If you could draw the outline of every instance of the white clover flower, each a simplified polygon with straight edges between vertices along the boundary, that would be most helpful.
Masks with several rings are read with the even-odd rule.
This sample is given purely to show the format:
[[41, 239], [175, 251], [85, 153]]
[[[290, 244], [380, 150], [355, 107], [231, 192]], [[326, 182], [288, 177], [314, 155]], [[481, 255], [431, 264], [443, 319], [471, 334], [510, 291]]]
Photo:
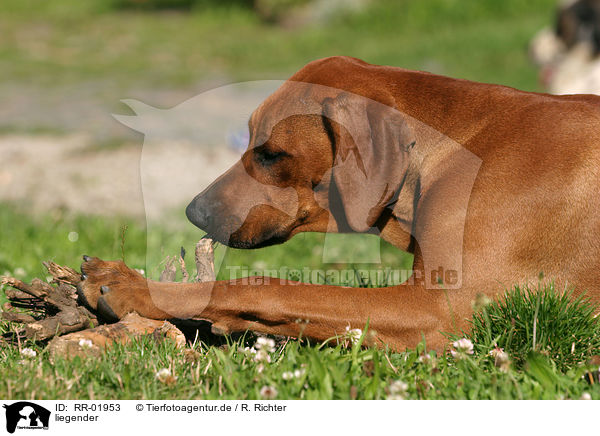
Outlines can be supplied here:
[[72, 242], [77, 242], [79, 238], [79, 236], [78, 232], [74, 231], [70, 231], [72, 232], [69, 232], [68, 236], [67, 236], [69, 241]]
[[171, 371], [167, 368], [163, 368], [156, 372], [156, 377], [157, 379], [161, 379], [167, 377], [171, 375]]
[[254, 346], [255, 348], [260, 350], [264, 350], [268, 353], [275, 351], [275, 341], [272, 339], [264, 337], [258, 337], [256, 342]]
[[135, 270], [138, 272], [143, 276], [145, 276], [145, 270], [141, 268], [136, 268]]
[[419, 362], [423, 364], [428, 364], [432, 363], [432, 357], [428, 354], [421, 354], [418, 359]]
[[473, 344], [469, 339], [465, 338], [461, 338], [453, 343], [453, 345], [457, 351], [460, 351], [469, 354], [473, 354]]
[[582, 393], [582, 394], [580, 398], [580, 400], [590, 400], [592, 399], [591, 395], [587, 392], [586, 392]]
[[277, 397], [278, 393], [277, 389], [273, 386], [263, 386], [260, 391], [260, 395], [262, 398], [269, 399], [273, 399]]
[[21, 277], [26, 275], [26, 271], [23, 268], [19, 267], [14, 270], [14, 275], [17, 276], [21, 276]]
[[32, 358], [36, 357], [37, 353], [36, 351], [30, 348], [23, 348], [20, 353], [23, 356], [28, 358]]
[[177, 378], [173, 376], [171, 370], [167, 368], [161, 368], [155, 375], [156, 377], [160, 382], [169, 384], [174, 382]]
[[84, 349], [91, 348], [93, 347], [93, 344], [91, 340], [87, 339], [80, 339], [79, 342], [79, 346]]
[[473, 344], [468, 338], [462, 338], [452, 343], [454, 348], [451, 353], [454, 358], [461, 358], [468, 354], [473, 354]]
[[389, 391], [391, 395], [401, 395], [405, 393], [407, 391], [408, 387], [407, 383], [404, 382], [400, 380], [396, 380], [389, 384]]
[[254, 355], [253, 360], [259, 362], [265, 362], [269, 363], [271, 362], [271, 358], [267, 351], [263, 349], [259, 349]]
[[302, 377], [305, 373], [305, 369], [301, 368], [303, 369], [296, 369], [294, 372], [294, 377], [298, 378]]
[[352, 344], [357, 344], [359, 341], [362, 335], [362, 330], [360, 329], [351, 329], [349, 325], [347, 326], [346, 327], [346, 332], [345, 334], [346, 338], [350, 340]]
[[305, 369], [303, 368], [301, 369], [297, 369], [292, 372], [291, 371], [287, 371], [283, 373], [282, 374], [282, 379], [287, 380], [289, 380], [302, 377], [305, 373]]
[[505, 353], [504, 352], [503, 348], [497, 347], [497, 346], [489, 352], [489, 355], [495, 358], [495, 357], [501, 353]]
[[257, 352], [257, 350], [253, 347], [245, 347], [243, 350], [244, 353], [247, 354], [256, 354]]
[[490, 351], [489, 355], [493, 357], [495, 366], [499, 368], [503, 372], [507, 372], [510, 366], [510, 360], [509, 356], [501, 347], [496, 347]]
[[404, 400], [404, 397], [401, 395], [397, 394], [393, 394], [386, 397], [387, 400]]

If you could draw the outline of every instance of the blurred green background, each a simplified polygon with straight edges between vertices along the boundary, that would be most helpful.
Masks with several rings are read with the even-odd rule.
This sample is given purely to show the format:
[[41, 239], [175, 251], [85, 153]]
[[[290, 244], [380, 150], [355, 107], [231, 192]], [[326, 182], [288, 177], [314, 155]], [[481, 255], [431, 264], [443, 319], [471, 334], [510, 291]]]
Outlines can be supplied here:
[[[527, 45], [537, 30], [553, 23], [555, 0], [373, 0], [369, 1], [301, 0], [1, 0], [0, 11], [0, 134], [13, 138], [17, 134], [27, 138], [50, 134], [59, 144], [64, 135], [83, 133], [91, 136], [90, 149], [110, 150], [141, 145], [142, 138], [110, 118], [110, 112], [127, 111], [118, 101], [125, 97], [139, 98], [157, 106], [170, 107], [211, 87], [243, 80], [284, 79], [313, 59], [334, 55], [352, 55], [372, 63], [399, 66], [473, 80], [498, 83], [533, 91], [539, 90], [536, 70], [527, 57]], [[3, 177], [0, 173], [0, 272], [26, 277], [45, 276], [40, 261], [47, 259], [78, 266], [82, 253], [110, 258], [124, 258], [132, 266], [144, 268], [146, 239], [144, 219], [137, 216], [93, 215], [61, 209], [31, 211], [27, 194], [15, 199], [2, 190]], [[266, 268], [288, 266], [321, 268], [322, 235], [300, 235], [283, 246], [251, 251], [228, 250], [225, 264]], [[190, 225], [184, 229], [165, 229], [155, 236], [164, 242], [160, 253], [148, 253], [150, 264], [156, 264], [167, 254], [176, 254], [184, 240], [190, 253], [201, 232]], [[411, 258], [384, 244], [381, 267], [410, 268]], [[349, 237], [346, 244], [360, 245], [362, 239]], [[4, 167], [17, 163], [4, 156]], [[61, 175], [59, 168], [47, 181]], [[86, 178], [85, 166], [80, 177]]]
[[309, 2], [305, 0], [238, 1], [230, 0], [45, 0], [3, 0], [0, 4], [0, 78], [2, 82], [32, 83], [51, 86], [89, 81], [99, 81], [121, 86], [196, 86], [199, 81], [210, 79], [221, 81], [284, 78], [309, 61], [322, 57], [341, 54], [358, 57], [368, 62], [429, 70], [456, 77], [495, 82], [532, 90], [536, 89], [536, 75], [526, 56], [527, 43], [537, 29], [552, 22], [556, 1], [549, 0], [372, 0], [354, 8], [347, 7], [335, 12], [310, 14], [311, 21], [305, 22], [300, 12], [296, 21], [273, 22], [257, 12], [256, 3], [291, 5], [286, 7], [292, 17], [294, 10]]

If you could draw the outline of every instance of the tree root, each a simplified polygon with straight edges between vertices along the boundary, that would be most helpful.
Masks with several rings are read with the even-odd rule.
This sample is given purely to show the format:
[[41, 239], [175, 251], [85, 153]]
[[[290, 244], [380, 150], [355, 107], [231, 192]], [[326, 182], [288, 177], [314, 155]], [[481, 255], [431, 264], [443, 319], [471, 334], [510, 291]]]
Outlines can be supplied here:
[[186, 342], [185, 336], [172, 324], [167, 321], [152, 320], [140, 316], [136, 313], [130, 313], [117, 323], [101, 325], [97, 327], [68, 334], [52, 339], [49, 343], [47, 349], [51, 358], [58, 356], [68, 357], [83, 356], [98, 356], [108, 347], [115, 343], [128, 343], [134, 338], [139, 338], [143, 336], [150, 336], [153, 340], [161, 341], [167, 338], [173, 340], [178, 348], [185, 346]]
[[3, 305], [2, 319], [7, 321], [20, 324], [20, 326], [4, 335], [5, 339], [18, 341], [24, 339], [43, 341], [50, 339], [55, 336], [97, 326], [99, 322], [96, 316], [83, 306], [79, 305], [77, 301], [76, 287], [80, 280], [80, 274], [70, 268], [61, 266], [53, 262], [47, 261], [44, 265], [53, 278], [52, 282], [48, 283], [36, 278], [29, 284], [12, 277], [4, 277], [0, 280], [0, 284], [9, 286], [5, 293], [10, 302]]
[[[80, 273], [71, 268], [48, 261], [43, 263], [52, 278], [50, 284], [36, 278], [29, 284], [13, 277], [1, 277], [0, 284], [7, 286], [5, 293], [9, 300], [2, 308], [1, 318], [10, 323], [12, 329], [3, 335], [5, 341], [14, 343], [26, 340], [50, 342], [49, 349], [52, 355], [60, 354], [68, 356], [98, 353], [107, 346], [115, 342], [123, 343], [144, 335], [153, 335], [155, 339], [170, 337], [179, 345], [186, 342], [183, 334], [171, 323], [143, 318], [136, 314], [130, 314], [117, 323], [110, 324], [78, 303], [76, 288], [81, 279]], [[195, 255], [197, 273], [195, 281], [215, 280], [213, 246], [211, 239], [201, 239], [196, 246]], [[182, 247], [179, 257], [167, 257], [163, 271], [160, 276], [160, 281], [175, 281], [178, 263], [182, 274], [182, 281], [189, 281], [189, 276], [185, 264], [185, 251]]]

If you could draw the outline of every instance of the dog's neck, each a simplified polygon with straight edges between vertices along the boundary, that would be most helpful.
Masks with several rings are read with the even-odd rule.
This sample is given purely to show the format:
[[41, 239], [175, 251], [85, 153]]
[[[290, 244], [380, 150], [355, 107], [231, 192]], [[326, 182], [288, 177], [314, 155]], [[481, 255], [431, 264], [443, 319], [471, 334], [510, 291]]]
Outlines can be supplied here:
[[424, 268], [434, 269], [441, 265], [446, 269], [461, 270], [462, 258], [462, 240], [469, 198], [481, 161], [478, 157], [457, 142], [426, 124], [407, 115], [417, 141], [408, 155], [409, 163], [393, 207], [382, 214], [377, 224], [382, 238], [402, 250], [415, 254], [415, 261]]

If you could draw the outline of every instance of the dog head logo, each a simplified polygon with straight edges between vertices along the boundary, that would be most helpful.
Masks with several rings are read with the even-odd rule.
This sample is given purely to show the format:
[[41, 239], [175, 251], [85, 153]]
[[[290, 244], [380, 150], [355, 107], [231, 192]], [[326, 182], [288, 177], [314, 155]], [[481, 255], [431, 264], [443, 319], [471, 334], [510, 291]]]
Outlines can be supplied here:
[[[163, 253], [165, 242], [162, 237], [166, 216], [171, 227], [182, 229], [191, 228], [185, 206], [231, 167], [241, 182], [243, 189], [229, 192], [239, 199], [229, 210], [212, 223], [213, 229], [210, 236], [224, 242], [229, 240], [229, 235], [242, 225], [256, 205], [256, 197], [265, 190], [268, 194], [263, 206], [279, 217], [296, 214], [297, 196], [293, 188], [283, 188], [263, 183], [247, 174], [243, 167], [236, 163], [240, 158], [241, 150], [247, 147], [247, 121], [253, 110], [283, 82], [280, 81], [263, 81], [229, 85], [202, 93], [169, 109], [159, 109], [135, 100], [122, 100], [136, 115], [112, 115], [121, 123], [144, 134], [144, 142], [141, 153], [140, 174], [147, 228], [147, 253]], [[188, 216], [193, 221], [209, 220], [212, 216], [202, 216], [201, 211], [188, 208]], [[216, 250], [215, 255], [215, 270], [218, 270], [225, 254], [225, 250]], [[159, 268], [156, 262], [147, 261], [146, 270], [152, 272]], [[189, 244], [189, 240], [174, 241], [170, 238], [169, 243], [183, 246]], [[218, 202], [214, 201], [213, 205], [218, 206]]]
[[[402, 240], [397, 246], [404, 250], [417, 244], [424, 260], [423, 284], [430, 288], [461, 288], [462, 239], [468, 201], [481, 160], [455, 141], [396, 108], [347, 91], [314, 84], [292, 81], [274, 82], [260, 82], [262, 92], [252, 92], [250, 98], [241, 98], [232, 105], [220, 105], [218, 100], [231, 101], [223, 96], [240, 93], [243, 97], [252, 86], [246, 83], [216, 89], [193, 98], [170, 110], [156, 109], [138, 102], [125, 101], [136, 113], [136, 117], [114, 116], [119, 121], [145, 134], [141, 165], [142, 182], [149, 234], [154, 220], [152, 204], [171, 192], [175, 196], [184, 192], [190, 202], [185, 211], [187, 218], [216, 241], [233, 248], [258, 248], [283, 242], [302, 232], [388, 234], [400, 235]], [[233, 129], [241, 129], [247, 122], [248, 144], [242, 155], [230, 152], [231, 167], [210, 183], [187, 183], [186, 173], [205, 176], [214, 167], [207, 155], [226, 148], [226, 135]], [[447, 226], [436, 226], [437, 234], [432, 234], [425, 219], [419, 220], [416, 204], [420, 194], [426, 190], [429, 203], [418, 206], [423, 210], [433, 208], [446, 217]], [[186, 153], [186, 160], [204, 157], [204, 162], [184, 168], [169, 164], [166, 157], [178, 153], [176, 142], [182, 139], [197, 145], [196, 153]], [[167, 154], [157, 154], [153, 150], [160, 144]], [[160, 246], [147, 249], [160, 252]], [[328, 263], [341, 260], [324, 258]]]
[[4, 405], [6, 417], [6, 428], [9, 433], [14, 433], [16, 429], [48, 429], [50, 416], [51, 412], [43, 407], [31, 402], [21, 401], [23, 402], [17, 402], [10, 405]]

